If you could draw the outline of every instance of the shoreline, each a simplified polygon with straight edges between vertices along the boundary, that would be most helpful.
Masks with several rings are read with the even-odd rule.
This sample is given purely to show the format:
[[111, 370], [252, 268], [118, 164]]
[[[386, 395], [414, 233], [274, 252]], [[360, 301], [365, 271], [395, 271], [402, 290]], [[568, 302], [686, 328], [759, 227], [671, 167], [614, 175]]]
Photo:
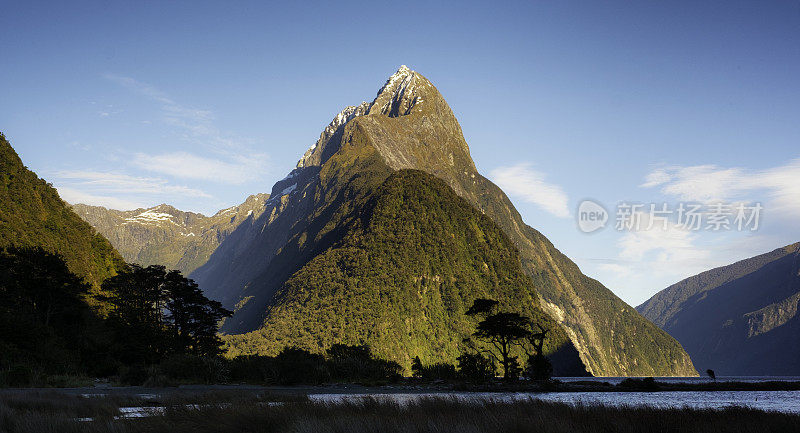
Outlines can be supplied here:
[[676, 392], [785, 391], [800, 391], [800, 381], [780, 381], [743, 382], [730, 380], [713, 382], [670, 382], [640, 378], [631, 378], [616, 384], [596, 379], [542, 382], [525, 382], [507, 383], [497, 382], [482, 384], [454, 383], [411, 383], [407, 378], [406, 383], [371, 385], [348, 383], [339, 383], [312, 385], [279, 386], [251, 384], [182, 384], [171, 386], [118, 386], [103, 384], [80, 387], [62, 387], [0, 388], [0, 394], [56, 393], [85, 396], [127, 396], [146, 395], [199, 394], [213, 392], [267, 393], [276, 395], [297, 396], [317, 394], [353, 394], [357, 395], [388, 394], [437, 394], [460, 393], [559, 393], [580, 392], [584, 393], [605, 392]]

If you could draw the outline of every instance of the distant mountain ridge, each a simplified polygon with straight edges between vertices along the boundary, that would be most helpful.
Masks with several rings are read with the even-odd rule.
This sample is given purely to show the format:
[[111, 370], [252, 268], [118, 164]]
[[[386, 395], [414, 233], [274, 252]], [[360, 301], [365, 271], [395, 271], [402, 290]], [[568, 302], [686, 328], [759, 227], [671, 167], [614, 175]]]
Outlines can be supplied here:
[[242, 204], [221, 210], [212, 216], [208, 217], [198, 213], [181, 211], [167, 204], [163, 204], [145, 209], [122, 211], [76, 203], [71, 207], [82, 218], [94, 227], [109, 240], [128, 262], [144, 265], [158, 264], [166, 266], [171, 269], [177, 269], [187, 275], [206, 262], [219, 243], [239, 225], [249, 219], [257, 218], [268, 208], [269, 194], [256, 194], [248, 197]]
[[729, 265], [713, 269], [683, 280], [659, 292], [636, 309], [678, 340], [691, 356], [696, 366], [701, 369], [713, 368], [718, 375], [800, 375], [800, 346], [797, 339], [800, 334], [800, 317], [797, 313], [800, 296], [800, 242]]
[[209, 295], [238, 310], [224, 326], [225, 332], [237, 334], [258, 330], [270, 322], [271, 313], [285, 301], [288, 281], [315, 257], [346, 242], [347, 228], [358, 222], [361, 207], [393, 172], [405, 169], [420, 170], [444, 180], [451, 189], [500, 227], [519, 251], [521, 267], [531, 280], [543, 309], [563, 326], [587, 368], [595, 375], [696, 375], [691, 360], [675, 340], [649, 322], [598, 282], [585, 276], [539, 232], [525, 224], [512, 204], [501, 190], [477, 171], [458, 123], [446, 101], [426, 77], [402, 66], [386, 83], [372, 102], [346, 108], [335, 117], [289, 175], [273, 187], [273, 191], [287, 192], [273, 212], [235, 230], [210, 257], [209, 261], [192, 274]]

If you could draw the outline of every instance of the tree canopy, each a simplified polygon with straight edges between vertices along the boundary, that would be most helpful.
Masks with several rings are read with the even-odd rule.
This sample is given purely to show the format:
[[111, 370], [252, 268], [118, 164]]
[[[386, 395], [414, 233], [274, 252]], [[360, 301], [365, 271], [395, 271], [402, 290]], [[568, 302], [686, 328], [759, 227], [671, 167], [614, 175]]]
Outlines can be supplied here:
[[124, 343], [119, 345], [122, 357], [130, 362], [155, 362], [171, 353], [187, 353], [203, 356], [215, 356], [221, 353], [222, 340], [217, 336], [217, 328], [220, 320], [233, 314], [218, 302], [207, 299], [194, 281], [186, 278], [177, 271], [167, 271], [164, 266], [154, 265], [146, 267], [131, 264], [128, 269], [105, 281], [102, 288], [111, 295], [103, 297], [112, 307], [108, 320], [121, 336]]
[[[548, 368], [549, 362], [542, 352], [542, 348], [547, 330], [536, 324], [528, 317], [515, 312], [494, 312], [498, 308], [499, 302], [489, 299], [479, 298], [474, 300], [472, 307], [464, 314], [471, 315], [480, 315], [484, 318], [477, 324], [473, 337], [487, 344], [489, 348], [480, 351], [487, 354], [502, 365], [505, 379], [512, 379], [517, 377], [521, 370], [519, 359], [513, 352], [515, 347], [521, 349], [528, 357], [528, 371], [538, 379], [549, 377], [553, 367]], [[533, 330], [538, 329], [539, 333]]]

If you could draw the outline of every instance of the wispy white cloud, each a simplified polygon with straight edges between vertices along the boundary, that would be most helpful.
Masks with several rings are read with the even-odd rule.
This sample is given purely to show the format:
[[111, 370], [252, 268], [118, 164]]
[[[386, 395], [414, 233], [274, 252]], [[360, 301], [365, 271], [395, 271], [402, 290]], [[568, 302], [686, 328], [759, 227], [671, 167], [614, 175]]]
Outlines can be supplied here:
[[722, 265], [730, 254], [720, 254], [719, 249], [702, 242], [700, 235], [669, 221], [665, 225], [663, 219], [655, 218], [651, 225], [649, 212], [636, 212], [635, 217], [642, 223], [620, 234], [616, 241], [617, 256], [590, 260], [598, 263], [591, 265], [598, 278], [610, 284], [615, 293], [636, 305], [657, 291], [673, 283], [716, 266]]
[[623, 297], [634, 305], [641, 303], [658, 291], [676, 282], [705, 271], [766, 252], [773, 248], [781, 246], [784, 240], [761, 234], [748, 234], [743, 236], [737, 233], [730, 233], [719, 236], [712, 236], [708, 233], [693, 231], [669, 221], [664, 225], [662, 219], [656, 219], [654, 224], [650, 224], [650, 215], [646, 212], [636, 212], [641, 222], [638, 229], [633, 228], [620, 234], [615, 243], [617, 250], [616, 257], [590, 260], [600, 263], [592, 265], [597, 277], [610, 284], [617, 294]]
[[[160, 105], [160, 121], [173, 127], [182, 139], [197, 145], [193, 153], [179, 151], [154, 154], [137, 153], [131, 160], [132, 165], [138, 168], [170, 176], [187, 179], [196, 179], [229, 184], [238, 184], [262, 178], [268, 158], [266, 154], [254, 151], [244, 144], [245, 140], [222, 133], [216, 126], [214, 113], [210, 110], [193, 107], [179, 103], [165, 92], [153, 86], [130, 77], [111, 74], [106, 74], [105, 78], [146, 97]], [[196, 153], [203, 151], [208, 154], [204, 155]]]
[[257, 179], [263, 171], [267, 158], [263, 155], [256, 155], [247, 157], [241, 156], [232, 156], [230, 162], [208, 158], [185, 152], [175, 152], [155, 155], [139, 153], [134, 156], [132, 164], [143, 169], [180, 178], [206, 180], [221, 183], [238, 184]]
[[177, 105], [173, 100], [168, 97], [165, 93], [152, 86], [129, 77], [108, 73], [103, 75], [104, 78], [117, 83], [132, 90], [136, 91], [152, 99], [165, 105]]
[[525, 201], [529, 202], [558, 217], [567, 218], [571, 216], [568, 206], [568, 197], [560, 186], [546, 182], [544, 174], [533, 169], [529, 163], [520, 163], [512, 166], [500, 167], [492, 170], [490, 174], [493, 181], [509, 194], [520, 197]]
[[698, 267], [702, 269], [710, 256], [710, 252], [695, 245], [697, 234], [683, 227], [671, 222], [660, 219], [651, 224], [649, 213], [639, 212], [638, 217], [641, 222], [639, 229], [633, 229], [624, 233], [617, 243], [620, 248], [619, 259], [630, 262], [641, 262], [647, 259], [655, 272], [666, 267], [674, 269], [684, 269], [688, 267]]
[[618, 277], [627, 277], [632, 273], [632, 269], [628, 266], [623, 265], [619, 263], [602, 263], [597, 266], [600, 270], [614, 274]]
[[647, 175], [642, 186], [648, 188], [659, 187], [663, 193], [683, 201], [711, 202], [722, 201], [765, 201], [765, 211], [775, 215], [795, 218], [800, 216], [800, 158], [791, 161], [784, 165], [762, 170], [753, 170], [735, 167], [725, 168], [713, 165], [682, 166], [673, 166], [658, 168]]
[[114, 196], [109, 196], [90, 194], [83, 191], [68, 187], [60, 186], [57, 190], [61, 198], [69, 203], [74, 204], [82, 203], [97, 206], [102, 206], [110, 209], [123, 210], [132, 210], [146, 207], [150, 205], [139, 201], [130, 200]]
[[166, 93], [153, 86], [130, 77], [113, 74], [104, 74], [105, 78], [152, 100], [160, 105], [161, 115], [161, 120], [170, 125], [177, 127], [184, 138], [212, 148], [218, 152], [232, 152], [242, 147], [239, 141], [221, 132], [214, 124], [215, 116], [211, 110], [198, 108], [179, 103]]
[[81, 203], [104, 206], [116, 209], [132, 209], [154, 205], [155, 200], [163, 200], [180, 199], [185, 197], [204, 198], [212, 197], [201, 190], [180, 185], [173, 185], [164, 179], [148, 177], [138, 177], [125, 174], [85, 170], [75, 171], [60, 171], [55, 173], [53, 178], [59, 192], [64, 200], [71, 203]]

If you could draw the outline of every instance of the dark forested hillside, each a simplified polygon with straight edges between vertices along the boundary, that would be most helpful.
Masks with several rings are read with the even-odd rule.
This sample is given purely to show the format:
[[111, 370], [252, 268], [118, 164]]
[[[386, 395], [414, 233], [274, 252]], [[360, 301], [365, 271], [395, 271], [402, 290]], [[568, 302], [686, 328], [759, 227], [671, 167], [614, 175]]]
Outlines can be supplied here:
[[0, 247], [14, 246], [21, 247], [42, 247], [45, 251], [57, 254], [63, 257], [71, 271], [97, 288], [104, 279], [114, 274], [124, 262], [108, 241], [93, 228], [72, 211], [51, 185], [26, 168], [6, 138], [0, 133]]
[[800, 375], [800, 317], [797, 313], [800, 299], [800, 242], [726, 266], [710, 270], [681, 281], [661, 291], [637, 308], [646, 317], [676, 338], [689, 353], [698, 369], [712, 369], [720, 375]]
[[403, 170], [391, 175], [362, 207], [353, 209], [354, 218], [345, 237], [334, 246], [314, 258], [293, 275], [274, 296], [276, 301], [267, 309], [263, 330], [241, 336], [228, 337], [235, 352], [253, 352], [274, 355], [287, 343], [318, 352], [336, 343], [357, 344], [363, 341], [374, 347], [379, 355], [400, 362], [408, 369], [414, 356], [419, 356], [425, 362], [454, 362], [460, 352], [462, 340], [474, 330], [475, 320], [464, 314], [476, 298], [493, 297], [552, 331], [544, 346], [546, 355], [557, 353], [556, 368], [562, 374], [585, 373], [575, 350], [562, 328], [541, 309], [532, 280], [521, 271], [517, 250], [500, 228], [457, 195], [443, 181], [421, 171]]

